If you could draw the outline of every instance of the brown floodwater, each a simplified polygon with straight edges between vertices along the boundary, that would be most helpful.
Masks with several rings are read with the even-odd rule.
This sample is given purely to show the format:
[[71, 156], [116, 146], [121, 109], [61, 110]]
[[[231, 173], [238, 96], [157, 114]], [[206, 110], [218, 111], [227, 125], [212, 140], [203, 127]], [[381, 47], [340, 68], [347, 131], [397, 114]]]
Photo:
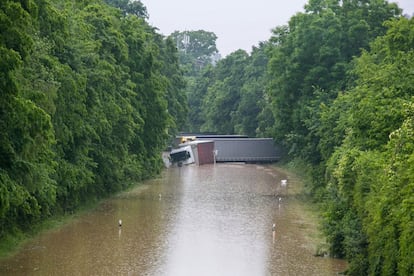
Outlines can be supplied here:
[[[346, 269], [346, 261], [314, 256], [320, 239], [317, 229], [317, 220], [307, 203], [300, 201], [298, 183], [273, 167], [241, 164], [218, 164], [199, 166], [188, 166], [166, 169], [160, 178], [146, 182], [134, 189], [104, 202], [96, 209], [58, 229], [42, 233], [14, 256], [0, 261], [0, 275], [171, 275], [176, 276], [201, 275], [334, 275]], [[280, 186], [282, 178], [289, 180], [286, 187]], [[118, 219], [122, 219], [122, 227], [118, 226]], [[276, 224], [275, 232], [271, 227]]]

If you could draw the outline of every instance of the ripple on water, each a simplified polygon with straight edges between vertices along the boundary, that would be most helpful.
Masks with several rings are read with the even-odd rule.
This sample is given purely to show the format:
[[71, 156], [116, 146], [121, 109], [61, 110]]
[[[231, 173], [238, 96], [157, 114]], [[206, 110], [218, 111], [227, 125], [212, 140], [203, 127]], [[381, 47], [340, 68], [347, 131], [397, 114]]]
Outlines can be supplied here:
[[[96, 210], [57, 230], [40, 235], [14, 257], [0, 262], [0, 274], [27, 275], [221, 275], [332, 275], [345, 269], [346, 263], [340, 260], [314, 257], [316, 245], [317, 226], [305, 203], [300, 202], [297, 196], [296, 180], [271, 166], [236, 164], [216, 164], [218, 165], [192, 166], [167, 169], [161, 177], [104, 202]], [[289, 179], [288, 189], [280, 189], [280, 179]], [[122, 219], [122, 228], [118, 227], [118, 219]], [[272, 232], [272, 223], [276, 223], [276, 231]], [[281, 204], [275, 194], [282, 197]]]

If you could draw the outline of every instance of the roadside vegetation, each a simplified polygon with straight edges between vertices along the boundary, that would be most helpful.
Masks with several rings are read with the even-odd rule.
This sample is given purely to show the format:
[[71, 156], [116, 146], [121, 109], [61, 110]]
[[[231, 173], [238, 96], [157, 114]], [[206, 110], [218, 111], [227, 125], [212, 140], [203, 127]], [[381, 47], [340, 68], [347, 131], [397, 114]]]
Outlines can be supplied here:
[[131, 184], [158, 174], [163, 167], [160, 153], [165, 147], [168, 140], [176, 131], [177, 125], [182, 125], [187, 111], [187, 102], [184, 91], [185, 84], [179, 67], [177, 50], [173, 42], [157, 33], [155, 28], [147, 24], [147, 11], [141, 2], [88, 0], [84, 1], [48, 0], [0, 1], [0, 230], [1, 247], [12, 247], [29, 234], [46, 220], [56, 216], [71, 214], [79, 208], [126, 188]]
[[272, 137], [286, 150], [286, 160], [293, 166], [305, 169], [306, 191], [322, 205], [323, 217], [322, 227], [327, 238], [330, 255], [348, 259], [350, 275], [414, 275], [414, 68], [414, 19], [403, 15], [397, 4], [374, 0], [309, 0], [303, 11], [291, 17], [287, 25], [275, 27], [269, 40], [261, 42], [248, 53], [241, 49], [219, 60], [215, 34], [207, 31], [178, 31], [165, 38], [147, 23], [148, 13], [140, 1], [116, 0], [53, 1], [47, 0], [0, 1], [0, 185], [0, 240], [13, 233], [27, 233], [33, 226], [55, 215], [71, 213], [87, 202], [92, 202], [126, 188], [132, 183], [154, 176], [162, 169], [161, 152], [178, 130], [227, 134], [242, 134], [254, 137]]
[[331, 256], [346, 258], [349, 262], [349, 275], [414, 275], [414, 172], [413, 167], [414, 153], [414, 18], [404, 17], [396, 4], [383, 1], [310, 1], [305, 7], [304, 11], [293, 16], [285, 26], [274, 27], [271, 38], [252, 48], [251, 53], [239, 50], [222, 59], [214, 66], [206, 66], [198, 72], [197, 79], [188, 99], [195, 99], [190, 106], [190, 110], [197, 110], [203, 115], [189, 118], [190, 129], [194, 131], [210, 131], [226, 134], [246, 134], [252, 137], [273, 137], [286, 151], [286, 162], [304, 169], [308, 179], [306, 189], [321, 206], [324, 215], [322, 227], [327, 239]]

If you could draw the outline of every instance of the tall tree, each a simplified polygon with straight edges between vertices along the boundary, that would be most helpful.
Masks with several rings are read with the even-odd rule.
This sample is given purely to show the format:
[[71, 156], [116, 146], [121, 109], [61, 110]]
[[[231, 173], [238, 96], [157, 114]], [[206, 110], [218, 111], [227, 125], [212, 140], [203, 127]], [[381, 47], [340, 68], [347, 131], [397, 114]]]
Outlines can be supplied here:
[[142, 2], [138, 0], [105, 0], [105, 2], [114, 7], [119, 8], [122, 12], [124, 16], [129, 15], [133, 15], [139, 17], [145, 18], [147, 19], [148, 17], [148, 13], [146, 8]]
[[176, 46], [179, 51], [179, 56], [180, 64], [184, 67], [186, 75], [190, 76], [194, 76], [205, 66], [212, 63], [213, 59], [218, 53], [216, 45], [217, 36], [212, 32], [201, 30], [196, 31], [182, 31], [184, 32], [177, 31], [173, 32], [170, 37], [176, 44]]
[[152, 176], [162, 169], [161, 152], [177, 125], [183, 124], [187, 108], [182, 73], [179, 69], [177, 51], [171, 41], [156, 33], [155, 29], [146, 22], [145, 9], [140, 2], [111, 1], [116, 7], [110, 6], [99, 0], [77, 1], [56, 0], [10, 1], [0, 2], [0, 87], [2, 95], [0, 99], [0, 232], [0, 240], [9, 233], [24, 231], [42, 219], [53, 214], [71, 212], [84, 203], [123, 189], [132, 183]]
[[248, 54], [242, 50], [238, 50], [219, 62], [215, 69], [216, 78], [214, 84], [208, 88], [208, 91], [203, 103], [203, 114], [206, 119], [206, 121], [201, 128], [202, 131], [211, 131], [226, 134], [235, 134], [234, 123], [234, 117], [240, 101], [240, 91], [243, 84], [242, 80], [244, 79], [244, 68], [247, 64]]
[[53, 177], [55, 167], [54, 156], [52, 149], [55, 139], [50, 115], [20, 92], [20, 84], [16, 75], [21, 69], [25, 62], [30, 59], [30, 55], [36, 42], [39, 38], [34, 36], [36, 23], [36, 5], [31, 1], [1, 1], [0, 6], [0, 88], [2, 95], [0, 99], [0, 156], [0, 238], [12, 228], [28, 229], [31, 224], [48, 215], [51, 207], [55, 202], [56, 184]]
[[235, 133], [247, 135], [251, 137], [254, 137], [263, 135], [259, 129], [259, 124], [261, 121], [262, 127], [265, 127], [266, 121], [260, 116], [265, 116], [264, 112], [261, 114], [262, 110], [269, 106], [265, 96], [265, 88], [268, 81], [267, 75], [268, 53], [269, 46], [268, 43], [260, 43], [258, 47], [253, 47], [245, 68], [245, 72], [244, 79], [239, 80], [244, 83], [240, 91], [240, 101], [236, 111], [233, 117], [233, 121], [235, 125]]
[[[346, 74], [351, 65], [352, 57], [360, 54], [361, 49], [367, 49], [369, 41], [386, 31], [382, 24], [386, 20], [399, 14], [399, 8], [394, 4], [389, 4], [384, 1], [311, 1], [305, 7], [306, 12], [298, 14], [291, 18], [287, 27], [276, 28], [271, 40], [275, 46], [270, 63], [270, 73], [272, 77], [270, 92], [272, 99], [275, 122], [274, 136], [277, 140], [282, 141], [293, 155], [305, 158], [312, 158], [311, 162], [318, 164], [321, 158], [317, 148], [319, 138], [314, 131], [317, 127], [319, 118], [313, 115], [315, 113], [313, 108], [336, 98], [338, 93], [352, 83]], [[318, 103], [313, 102], [316, 97], [321, 101]]]
[[[327, 118], [339, 118], [339, 127], [338, 132], [344, 135], [342, 142], [329, 157], [327, 173], [328, 189], [331, 193], [326, 221], [326, 231], [335, 252], [342, 252], [351, 262], [350, 269], [352, 274], [391, 275], [404, 271], [403, 275], [408, 275], [413, 272], [413, 267], [407, 259], [413, 257], [406, 251], [413, 239], [407, 232], [412, 225], [414, 210], [410, 204], [412, 200], [412, 173], [409, 165], [412, 153], [410, 139], [412, 140], [411, 125], [411, 109], [414, 93], [414, 87], [410, 79], [410, 73], [413, 69], [413, 19], [400, 18], [385, 24], [390, 28], [385, 36], [377, 38], [371, 45], [371, 50], [365, 52], [357, 60], [354, 72], [356, 76], [356, 86], [337, 99], [330, 108], [324, 112], [334, 114], [322, 117]], [[322, 121], [328, 124], [324, 129], [332, 125], [332, 121]], [[345, 108], [338, 108], [339, 104]]]
[[211, 68], [210, 66], [218, 59], [219, 55], [216, 45], [217, 36], [212, 32], [201, 30], [196, 31], [174, 31], [169, 37], [178, 50], [179, 63], [184, 75], [186, 84], [186, 92], [188, 103], [190, 110], [186, 119], [187, 124], [183, 124], [180, 128], [182, 131], [186, 129], [195, 132], [199, 132], [203, 120], [201, 114], [201, 108], [202, 102], [207, 93], [205, 85], [206, 83], [206, 77]]
[[202, 112], [204, 99], [207, 95], [208, 89], [215, 81], [214, 75], [214, 68], [211, 64], [203, 68], [197, 77], [191, 77], [187, 78], [188, 103], [189, 107], [188, 120], [188, 131], [197, 133], [201, 131], [201, 126], [206, 122], [206, 118], [204, 117]]

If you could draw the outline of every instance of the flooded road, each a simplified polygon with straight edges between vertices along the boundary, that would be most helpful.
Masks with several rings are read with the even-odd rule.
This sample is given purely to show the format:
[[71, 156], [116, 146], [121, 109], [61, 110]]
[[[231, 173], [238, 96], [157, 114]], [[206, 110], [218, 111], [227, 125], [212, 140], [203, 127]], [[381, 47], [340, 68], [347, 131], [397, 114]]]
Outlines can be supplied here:
[[[273, 167], [241, 164], [216, 164], [218, 165], [192, 166], [167, 169], [159, 179], [152, 180], [128, 192], [106, 201], [95, 210], [59, 229], [44, 233], [28, 244], [14, 257], [0, 261], [0, 275], [175, 275], [179, 276], [194, 275], [334, 275], [345, 270], [346, 262], [337, 259], [314, 257], [318, 240], [315, 221], [305, 204], [298, 200], [295, 180], [288, 177]], [[288, 179], [288, 187], [280, 187], [281, 179]], [[122, 227], [118, 227], [118, 219], [122, 219]], [[271, 230], [274, 222], [276, 226], [275, 231]]]

